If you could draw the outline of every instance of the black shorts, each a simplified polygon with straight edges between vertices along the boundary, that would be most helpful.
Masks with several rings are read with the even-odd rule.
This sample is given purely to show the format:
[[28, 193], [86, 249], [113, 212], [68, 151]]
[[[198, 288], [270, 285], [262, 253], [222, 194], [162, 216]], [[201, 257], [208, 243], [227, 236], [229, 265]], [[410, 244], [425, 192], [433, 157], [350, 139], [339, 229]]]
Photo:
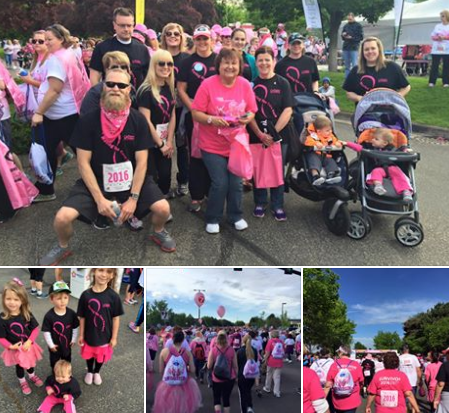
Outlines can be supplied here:
[[[90, 223], [94, 222], [99, 214], [97, 206], [90, 192], [87, 187], [81, 179], [78, 179], [71, 190], [67, 199], [63, 202], [63, 206], [75, 209], [80, 215], [81, 221], [86, 221]], [[146, 176], [140, 194], [135, 213], [134, 215], [139, 219], [141, 219], [149, 213], [151, 205], [159, 201], [164, 199], [164, 197], [160, 190], [153, 180], [151, 176]], [[123, 203], [127, 201], [129, 197], [130, 191], [125, 192], [115, 193], [102, 193], [108, 199], [116, 199], [119, 203]]]
[[43, 277], [46, 269], [44, 268], [28, 268], [28, 269], [30, 273], [30, 280], [33, 280], [37, 282], [41, 282], [43, 281]]

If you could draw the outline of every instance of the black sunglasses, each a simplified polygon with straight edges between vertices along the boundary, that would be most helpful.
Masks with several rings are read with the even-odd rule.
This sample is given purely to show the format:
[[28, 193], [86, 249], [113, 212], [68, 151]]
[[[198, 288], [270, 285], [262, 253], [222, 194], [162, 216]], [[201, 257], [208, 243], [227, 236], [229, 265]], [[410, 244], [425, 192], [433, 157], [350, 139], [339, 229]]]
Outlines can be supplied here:
[[158, 61], [157, 63], [159, 67], [166, 67], [164, 66], [172, 67], [175, 65], [173, 64], [175, 63], [171, 62]]
[[181, 33], [179, 32], [171, 32], [169, 31], [165, 33], [166, 37], [172, 37], [172, 36], [176, 37], [180, 37], [181, 35]]
[[110, 70], [115, 69], [120, 69], [125, 71], [129, 71], [129, 67], [126, 65], [114, 65], [109, 68]]
[[129, 84], [118, 82], [106, 81], [105, 83], [108, 88], [112, 89], [116, 87], [116, 86], [120, 89], [125, 89], [130, 86]]
[[45, 40], [39, 39], [32, 39], [31, 42], [33, 44], [39, 44], [41, 45], [45, 43]]

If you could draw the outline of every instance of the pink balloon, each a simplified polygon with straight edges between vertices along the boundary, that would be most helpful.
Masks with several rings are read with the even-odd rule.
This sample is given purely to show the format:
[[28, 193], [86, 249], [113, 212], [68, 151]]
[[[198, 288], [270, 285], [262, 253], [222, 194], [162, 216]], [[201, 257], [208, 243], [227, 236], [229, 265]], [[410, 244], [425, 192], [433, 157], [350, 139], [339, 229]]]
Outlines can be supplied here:
[[225, 307], [221, 305], [217, 308], [217, 313], [220, 318], [221, 318], [225, 315], [226, 311]]
[[205, 297], [203, 293], [201, 292], [197, 292], [194, 297], [194, 300], [197, 306], [200, 307], [204, 304], [205, 300]]

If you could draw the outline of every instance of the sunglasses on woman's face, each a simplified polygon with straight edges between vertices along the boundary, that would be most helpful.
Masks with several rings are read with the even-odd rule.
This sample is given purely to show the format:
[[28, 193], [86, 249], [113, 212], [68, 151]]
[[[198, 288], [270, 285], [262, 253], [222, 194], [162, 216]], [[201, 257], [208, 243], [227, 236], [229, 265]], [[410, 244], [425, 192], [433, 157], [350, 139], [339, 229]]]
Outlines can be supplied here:
[[114, 65], [109, 67], [110, 70], [115, 69], [120, 69], [126, 71], [130, 70], [128, 69], [130, 68], [126, 65]]
[[45, 42], [45, 40], [39, 39], [32, 39], [31, 42], [33, 44], [38, 44], [43, 45]]
[[106, 81], [105, 83], [108, 88], [112, 89], [116, 87], [116, 86], [120, 89], [125, 89], [130, 86], [129, 85], [129, 84], [118, 82]]
[[170, 68], [174, 66], [174, 63], [172, 62], [168, 62], [161, 61], [157, 62], [157, 63], [159, 67], [164, 67], [166, 66]]
[[181, 33], [179, 32], [172, 32], [168, 31], [167, 33], [166, 31], [166, 37], [172, 37], [172, 36], [176, 37], [180, 37], [181, 35]]

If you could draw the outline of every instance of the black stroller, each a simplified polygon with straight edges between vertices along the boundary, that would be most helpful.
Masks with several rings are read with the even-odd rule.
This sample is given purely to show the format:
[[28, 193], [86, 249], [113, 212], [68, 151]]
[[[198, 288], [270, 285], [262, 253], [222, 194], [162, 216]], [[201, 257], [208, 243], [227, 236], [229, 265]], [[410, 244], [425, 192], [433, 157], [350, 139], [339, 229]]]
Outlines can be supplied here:
[[350, 224], [350, 215], [347, 203], [350, 199], [350, 194], [346, 188], [348, 181], [348, 167], [347, 160], [342, 148], [327, 147], [319, 151], [332, 155], [336, 162], [340, 170], [341, 182], [333, 184], [325, 184], [318, 186], [312, 185], [312, 178], [309, 171], [306, 155], [306, 152], [313, 149], [305, 147], [304, 143], [308, 133], [307, 127], [315, 120], [317, 116], [328, 116], [333, 122], [333, 117], [325, 102], [316, 95], [309, 93], [300, 93], [295, 96], [294, 122], [299, 135], [300, 145], [300, 155], [288, 165], [286, 181], [291, 189], [300, 196], [315, 202], [324, 201], [322, 210], [324, 221], [328, 229], [333, 233], [340, 236], [348, 232]]

